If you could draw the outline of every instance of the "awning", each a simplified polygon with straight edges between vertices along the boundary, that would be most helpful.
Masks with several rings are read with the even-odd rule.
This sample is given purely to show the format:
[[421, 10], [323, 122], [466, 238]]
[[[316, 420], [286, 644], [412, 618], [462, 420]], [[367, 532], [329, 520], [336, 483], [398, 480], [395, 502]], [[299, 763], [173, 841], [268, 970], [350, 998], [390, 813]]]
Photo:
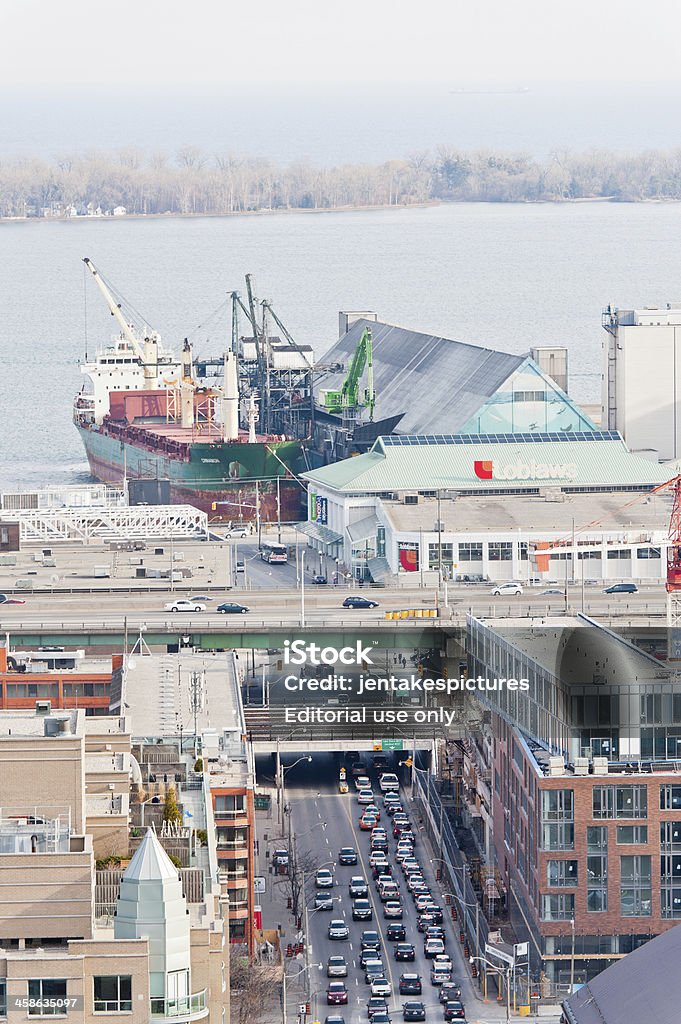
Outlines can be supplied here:
[[382, 582], [388, 577], [392, 576], [393, 574], [387, 559], [383, 557], [368, 558], [367, 567], [374, 582]]
[[347, 532], [350, 538], [354, 542], [360, 542], [376, 536], [376, 531], [379, 524], [376, 514], [372, 514], [348, 525]]
[[310, 521], [303, 523], [297, 524], [295, 529], [299, 532], [304, 534], [312, 540], [316, 541], [325, 545], [341, 544], [343, 540], [342, 535], [332, 530], [326, 526], [315, 522]]

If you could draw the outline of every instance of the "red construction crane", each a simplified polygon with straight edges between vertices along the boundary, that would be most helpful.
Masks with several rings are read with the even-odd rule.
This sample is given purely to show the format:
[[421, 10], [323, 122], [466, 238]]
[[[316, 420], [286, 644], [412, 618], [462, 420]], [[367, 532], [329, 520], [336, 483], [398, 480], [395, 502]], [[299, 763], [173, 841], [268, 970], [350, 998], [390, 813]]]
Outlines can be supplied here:
[[677, 477], [666, 485], [673, 488], [673, 504], [670, 519], [668, 536], [670, 541], [667, 556], [666, 590], [670, 593], [681, 591], [681, 475]]

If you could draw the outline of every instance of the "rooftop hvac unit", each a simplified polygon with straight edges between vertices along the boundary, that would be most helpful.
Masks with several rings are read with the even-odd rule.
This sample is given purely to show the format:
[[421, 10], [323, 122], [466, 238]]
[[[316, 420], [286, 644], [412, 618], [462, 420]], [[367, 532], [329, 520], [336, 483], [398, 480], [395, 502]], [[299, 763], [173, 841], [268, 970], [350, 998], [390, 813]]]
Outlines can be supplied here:
[[49, 715], [51, 712], [51, 700], [38, 700], [35, 704], [36, 715]]
[[419, 494], [405, 494], [403, 500], [405, 505], [415, 505], [419, 503]]
[[558, 487], [540, 488], [540, 496], [542, 496], [546, 502], [565, 502], [565, 493]]
[[586, 776], [589, 772], [589, 759], [586, 757], [576, 757], [574, 761], [574, 772], [576, 776]]
[[593, 758], [593, 774], [599, 776], [608, 775], [608, 758], [606, 757], [599, 756]]
[[445, 530], [445, 526], [444, 521], [440, 520], [436, 520], [434, 525], [433, 532], [441, 532]]
[[549, 777], [558, 777], [564, 775], [565, 770], [564, 763], [562, 756], [551, 756], [549, 759]]

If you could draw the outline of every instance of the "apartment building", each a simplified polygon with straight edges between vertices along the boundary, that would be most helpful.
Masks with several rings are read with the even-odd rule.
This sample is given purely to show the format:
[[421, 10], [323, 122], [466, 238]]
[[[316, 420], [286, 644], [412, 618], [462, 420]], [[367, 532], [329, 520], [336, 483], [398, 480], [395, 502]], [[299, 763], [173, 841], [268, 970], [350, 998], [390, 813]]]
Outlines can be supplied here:
[[250, 955], [255, 951], [254, 896], [255, 861], [254, 856], [255, 828], [254, 788], [255, 772], [252, 752], [242, 732], [225, 730], [217, 748], [211, 757], [209, 740], [205, 733], [203, 739], [215, 830], [220, 883], [222, 892], [223, 913], [229, 920], [229, 936], [232, 943], [246, 945]]
[[527, 680], [529, 689], [499, 689], [481, 694], [482, 723], [468, 739], [469, 774], [464, 792], [470, 812], [483, 820], [484, 841], [506, 890], [510, 915], [519, 941], [529, 941], [532, 967], [558, 986], [587, 981], [617, 959], [681, 920], [681, 772], [677, 753], [681, 748], [681, 697], [667, 668], [615, 633], [582, 616], [531, 624], [524, 620], [468, 620], [469, 675]]
[[[139, 769], [130, 754], [130, 737], [125, 719], [87, 717], [81, 709], [48, 716], [27, 711], [0, 714], [0, 1017], [17, 1014], [15, 1020], [58, 1014], [77, 1024], [127, 1015], [140, 1022], [186, 1022], [205, 1019], [221, 1024], [229, 1002], [224, 960], [224, 936], [216, 885], [217, 861], [209, 845], [200, 902], [189, 903], [183, 892], [183, 880], [152, 829], [146, 831], [127, 867], [127, 784], [139, 785]], [[95, 902], [96, 856], [109, 857], [111, 848], [120, 848], [124, 867], [112, 916], [102, 915]]]

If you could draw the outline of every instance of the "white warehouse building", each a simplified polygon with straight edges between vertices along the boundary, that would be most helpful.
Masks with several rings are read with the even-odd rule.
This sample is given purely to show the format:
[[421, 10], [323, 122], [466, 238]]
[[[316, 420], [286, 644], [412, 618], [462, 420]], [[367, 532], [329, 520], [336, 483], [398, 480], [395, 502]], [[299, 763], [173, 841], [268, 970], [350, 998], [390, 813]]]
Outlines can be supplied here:
[[607, 335], [603, 348], [602, 409], [601, 423], [603, 427], [620, 432], [632, 452], [648, 452], [650, 457], [663, 461], [681, 458], [681, 305], [668, 304], [666, 308], [650, 308], [623, 310], [610, 307], [604, 311], [602, 323]]
[[380, 437], [368, 453], [303, 474], [309, 484], [309, 519], [301, 528], [329, 574], [337, 562], [357, 578], [385, 582], [437, 582], [440, 564], [444, 578], [469, 577], [495, 580], [546, 580], [583, 579], [611, 581], [663, 580], [666, 569], [666, 547], [671, 498], [669, 489], [651, 493], [674, 475], [669, 468], [631, 453], [617, 432], [603, 431], [592, 433], [398, 436]]

